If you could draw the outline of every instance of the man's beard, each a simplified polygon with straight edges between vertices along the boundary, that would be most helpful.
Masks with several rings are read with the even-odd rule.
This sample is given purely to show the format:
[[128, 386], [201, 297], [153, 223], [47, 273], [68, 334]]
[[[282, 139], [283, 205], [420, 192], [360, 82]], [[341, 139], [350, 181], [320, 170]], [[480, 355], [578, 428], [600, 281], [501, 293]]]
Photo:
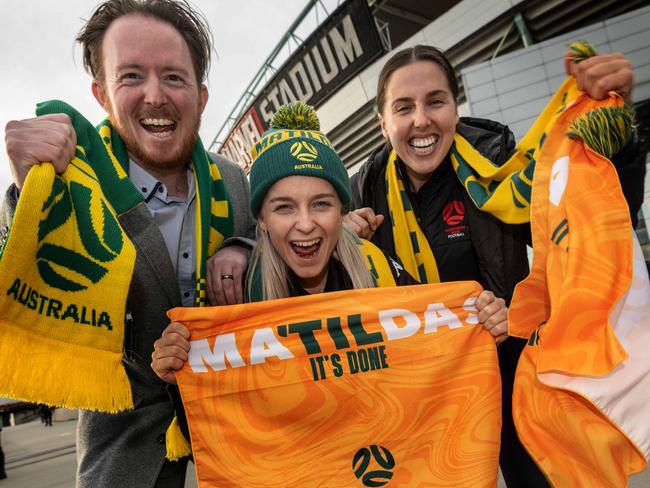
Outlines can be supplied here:
[[[117, 120], [111, 107], [108, 114], [108, 117], [112, 125], [117, 132], [124, 143], [129, 155], [142, 166], [162, 171], [175, 169], [181, 167], [185, 167], [189, 165], [194, 147], [198, 138], [201, 119], [200, 115], [197, 116], [193, 128], [181, 142], [179, 147], [168, 153], [164, 159], [154, 159], [149, 156], [144, 149], [131, 133], [125, 130]], [[164, 118], [164, 115], [152, 115], [154, 118], [159, 117]]]

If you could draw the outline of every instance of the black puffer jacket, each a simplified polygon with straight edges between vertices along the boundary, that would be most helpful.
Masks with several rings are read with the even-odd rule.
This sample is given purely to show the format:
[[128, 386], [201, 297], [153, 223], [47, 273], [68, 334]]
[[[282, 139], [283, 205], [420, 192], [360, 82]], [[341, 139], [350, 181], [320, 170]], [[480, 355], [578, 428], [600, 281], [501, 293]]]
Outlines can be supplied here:
[[[471, 239], [476, 254], [484, 288], [491, 290], [499, 297], [503, 298], [509, 303], [516, 284], [528, 274], [528, 267], [526, 246], [531, 240], [529, 224], [512, 225], [503, 223], [491, 215], [478, 209], [466, 194], [465, 207], [471, 231]], [[377, 213], [388, 217], [388, 205], [385, 187], [385, 172], [389, 153], [388, 148], [384, 146], [373, 153], [369, 159], [351, 179], [353, 208], [371, 207]], [[458, 131], [486, 157], [497, 164], [504, 164], [515, 151], [515, 141], [512, 132], [505, 126], [488, 120], [472, 118], [461, 118]], [[390, 255], [396, 255], [391, 226], [385, 223], [379, 227], [371, 241]]]

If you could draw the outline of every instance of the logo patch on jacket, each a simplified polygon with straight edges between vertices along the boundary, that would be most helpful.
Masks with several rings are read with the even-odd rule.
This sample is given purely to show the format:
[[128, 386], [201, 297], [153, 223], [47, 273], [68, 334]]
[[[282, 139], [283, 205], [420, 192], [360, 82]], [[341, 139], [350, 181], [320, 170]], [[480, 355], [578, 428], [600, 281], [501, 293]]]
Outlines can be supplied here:
[[452, 239], [466, 236], [465, 235], [465, 206], [460, 200], [454, 200], [444, 205], [442, 212], [442, 217], [447, 226], [443, 229], [447, 235], [448, 239]]

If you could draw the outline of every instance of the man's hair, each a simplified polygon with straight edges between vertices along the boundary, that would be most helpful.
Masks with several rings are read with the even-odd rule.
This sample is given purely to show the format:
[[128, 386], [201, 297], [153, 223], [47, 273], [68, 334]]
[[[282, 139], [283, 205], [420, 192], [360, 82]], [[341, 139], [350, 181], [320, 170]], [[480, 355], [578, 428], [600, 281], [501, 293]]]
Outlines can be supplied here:
[[205, 81], [209, 69], [213, 40], [207, 21], [201, 13], [195, 10], [184, 0], [108, 0], [101, 4], [95, 11], [79, 33], [76, 39], [83, 47], [83, 60], [84, 66], [88, 73], [96, 79], [103, 80], [104, 75], [103, 71], [102, 44], [105, 33], [113, 21], [124, 15], [135, 14], [155, 19], [169, 24], [177, 30], [186, 42], [190, 52], [198, 83]]

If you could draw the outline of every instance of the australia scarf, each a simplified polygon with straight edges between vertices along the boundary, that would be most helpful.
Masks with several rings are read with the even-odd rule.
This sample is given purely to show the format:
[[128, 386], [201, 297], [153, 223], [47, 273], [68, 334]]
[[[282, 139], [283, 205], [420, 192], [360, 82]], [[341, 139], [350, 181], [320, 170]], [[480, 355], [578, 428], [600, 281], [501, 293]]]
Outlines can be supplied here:
[[[125, 305], [137, 252], [118, 222], [119, 216], [141, 202], [142, 196], [128, 179], [128, 155], [123, 143], [106, 120], [97, 129], [72, 107], [58, 100], [38, 104], [36, 115], [63, 113], [69, 115], [77, 137], [76, 154], [63, 174], [57, 176], [52, 165], [46, 162], [31, 169], [24, 184], [6, 241], [0, 253], [0, 395], [48, 405], [111, 412], [133, 408], [130, 385], [121, 363], [124, 333]], [[198, 141], [192, 153], [197, 189], [196, 223], [197, 229], [197, 306], [205, 303], [205, 261], [232, 232], [232, 215], [225, 187], [218, 170]]]
[[[503, 222], [510, 224], [524, 223], [530, 221], [530, 207], [531, 187], [536, 160], [543, 145], [548, 131], [555, 123], [558, 117], [580, 93], [574, 85], [565, 84], [561, 86], [527, 133], [517, 146], [513, 155], [500, 166], [484, 156], [461, 135], [456, 132], [449, 154], [453, 168], [471, 199], [480, 210], [490, 213]], [[408, 272], [421, 283], [434, 283], [440, 280], [434, 255], [424, 234], [418, 224], [397, 166], [397, 155], [393, 150], [389, 156], [386, 172], [386, 189], [396, 253], [399, 260]], [[595, 54], [592, 47], [583, 42], [570, 45], [575, 54], [574, 60], [579, 61]]]

